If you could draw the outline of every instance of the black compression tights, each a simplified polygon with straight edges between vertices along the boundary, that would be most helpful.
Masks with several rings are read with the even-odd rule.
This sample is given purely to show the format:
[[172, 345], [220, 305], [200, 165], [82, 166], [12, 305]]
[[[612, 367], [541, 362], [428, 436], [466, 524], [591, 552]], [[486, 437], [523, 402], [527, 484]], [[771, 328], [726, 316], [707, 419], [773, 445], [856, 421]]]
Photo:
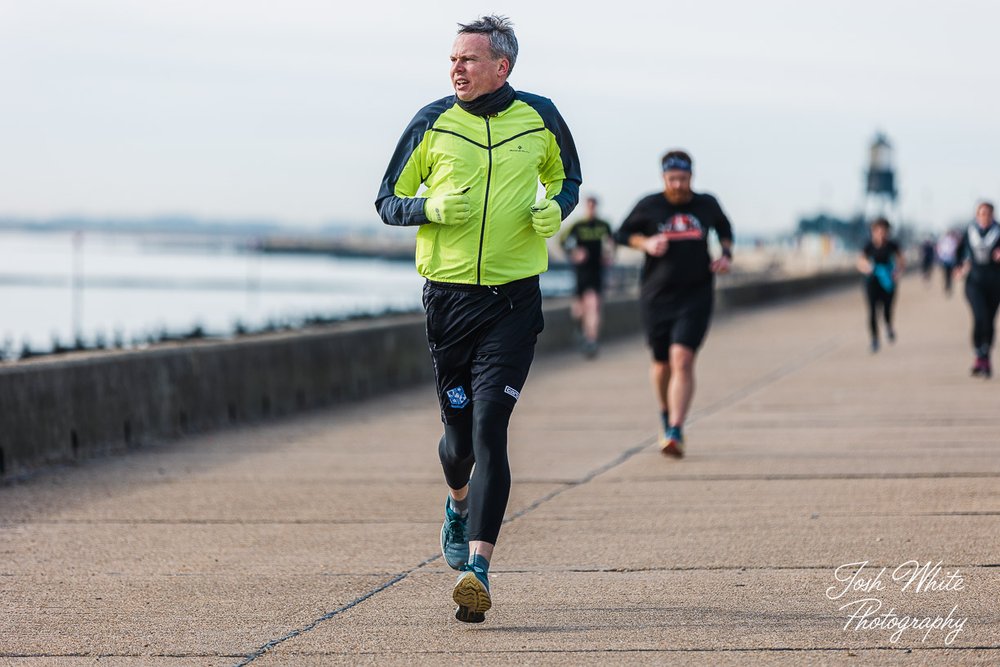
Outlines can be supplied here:
[[966, 296], [972, 308], [974, 317], [973, 343], [978, 355], [986, 356], [993, 344], [995, 335], [995, 321], [1000, 302], [1000, 289], [990, 287], [967, 281], [965, 287]]
[[888, 329], [892, 331], [892, 318], [893, 310], [894, 292], [888, 292], [877, 285], [869, 284], [867, 291], [869, 314], [869, 326], [872, 339], [877, 340], [879, 335], [878, 326], [878, 307], [881, 303], [882, 310], [882, 314]]
[[439, 442], [439, 454], [449, 488], [459, 489], [469, 483], [469, 540], [496, 543], [509, 497], [511, 478], [507, 452], [507, 431], [512, 409], [500, 403], [480, 400], [472, 404], [472, 419], [461, 424], [445, 425], [445, 433]]

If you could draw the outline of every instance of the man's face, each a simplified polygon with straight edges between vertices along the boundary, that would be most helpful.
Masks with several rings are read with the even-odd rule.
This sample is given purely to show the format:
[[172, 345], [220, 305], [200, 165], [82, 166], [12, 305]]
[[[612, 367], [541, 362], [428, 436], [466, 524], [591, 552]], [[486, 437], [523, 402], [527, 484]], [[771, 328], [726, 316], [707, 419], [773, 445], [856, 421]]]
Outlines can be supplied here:
[[671, 169], [663, 172], [663, 177], [665, 185], [665, 194], [668, 201], [672, 203], [685, 203], [690, 200], [692, 195], [690, 187], [691, 181], [691, 172], [679, 169]]
[[492, 55], [487, 35], [477, 33], [457, 35], [451, 54], [450, 78], [457, 97], [463, 101], [471, 101], [482, 95], [493, 92], [503, 85], [509, 71], [509, 64], [506, 58], [495, 59]]
[[993, 210], [988, 206], [982, 205], [977, 208], [976, 215], [976, 219], [978, 224], [983, 227], [987, 227], [992, 222], [993, 216]]
[[873, 242], [877, 245], [882, 245], [885, 241], [887, 239], [888, 233], [887, 229], [882, 225], [873, 225], [871, 228], [871, 237]]
[[592, 199], [587, 199], [585, 203], [586, 205], [585, 211], [586, 217], [591, 218], [595, 217], [597, 208], [597, 204], [596, 200]]

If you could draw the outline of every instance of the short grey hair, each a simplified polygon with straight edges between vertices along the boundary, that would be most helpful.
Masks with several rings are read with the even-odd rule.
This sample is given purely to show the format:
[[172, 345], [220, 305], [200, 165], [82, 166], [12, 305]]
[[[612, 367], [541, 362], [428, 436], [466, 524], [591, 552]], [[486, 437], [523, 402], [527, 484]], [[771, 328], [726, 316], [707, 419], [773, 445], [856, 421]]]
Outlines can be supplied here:
[[508, 75], [513, 68], [518, 54], [518, 43], [513, 29], [513, 25], [508, 17], [499, 15], [488, 15], [481, 17], [475, 21], [467, 24], [459, 24], [458, 34], [486, 34], [489, 39], [492, 56], [497, 59], [506, 58], [509, 63]]

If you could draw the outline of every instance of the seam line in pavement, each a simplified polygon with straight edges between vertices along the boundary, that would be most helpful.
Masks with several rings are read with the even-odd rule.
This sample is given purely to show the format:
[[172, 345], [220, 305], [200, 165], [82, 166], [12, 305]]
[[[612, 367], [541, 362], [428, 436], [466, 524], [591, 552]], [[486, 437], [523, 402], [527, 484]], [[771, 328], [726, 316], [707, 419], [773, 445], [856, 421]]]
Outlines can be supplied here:
[[437, 554], [432, 557], [428, 558], [409, 570], [399, 574], [348, 603], [314, 620], [305, 626], [291, 631], [285, 635], [267, 642], [254, 652], [244, 657], [242, 661], [236, 664], [239, 666], [246, 665], [262, 656], [278, 645], [312, 630], [320, 624], [354, 607], [382, 591], [394, 585], [408, 576], [415, 571], [440, 558], [441, 554]]
[[[718, 652], [741, 653], [776, 652], [849, 652], [884, 651], [901, 653], [943, 651], [1000, 651], [1000, 645], [976, 645], [974, 646], [921, 646], [905, 647], [883, 646], [829, 647], [771, 647], [669, 648], [595, 649], [540, 649], [475, 651], [463, 650], [464, 655], [530, 654], [563, 653], [577, 654], [588, 653], [710, 653]], [[219, 658], [239, 657], [229, 654], [181, 653], [183, 654], [159, 653], [103, 653], [99, 654], [85, 653], [0, 653], [0, 658], [10, 659], [65, 658]], [[324, 656], [334, 655], [343, 656], [378, 655], [382, 653], [370, 651], [340, 652], [303, 652], [297, 655], [306, 656]], [[446, 655], [451, 653], [446, 651], [409, 651], [403, 655]]]
[[83, 658], [92, 658], [98, 660], [106, 658], [232, 658], [241, 656], [234, 654], [187, 653], [99, 653], [79, 652], [57, 653], [6, 653], [0, 652], [0, 658], [7, 659]]
[[[693, 411], [686, 423], [690, 424], [715, 414], [734, 403], [747, 397], [802, 368], [809, 363], [831, 352], [839, 346], [835, 337], [826, 340], [789, 362], [771, 371], [715, 401], [702, 409]], [[323, 615], [300, 628], [293, 630], [282, 636], [267, 642], [241, 660], [235, 667], [243, 667], [262, 657], [277, 646], [312, 630], [322, 623], [335, 617], [402, 581], [415, 572], [443, 557], [439, 553], [425, 559], [413, 567], [400, 573], [344, 605]], [[504, 520], [505, 525], [527, 514], [567, 491], [584, 485], [601, 475], [623, 464], [656, 441], [658, 436], [651, 436], [624, 451], [610, 461], [588, 472], [584, 476], [542, 496]]]
[[[568, 568], [561, 571], [579, 573], [627, 573], [650, 572], [688, 572], [711, 571], [767, 571], [834, 570], [841, 565], [804, 565], [796, 566], [792, 565], [784, 566], [780, 565], [770, 566], [675, 566], [632, 568]], [[1000, 568], [1000, 564], [942, 563], [941, 566], [952, 568], [985, 569]], [[501, 573], [541, 573], [545, 570], [535, 570], [497, 569]], [[892, 564], [879, 564], [869, 563], [870, 568], [892, 567]]]
[[659, 477], [645, 477], [620, 480], [629, 482], [696, 481], [806, 481], [829, 480], [900, 480], [949, 479], [990, 479], [1000, 477], [1000, 473], [986, 472], [929, 472], [927, 473], [838, 473], [816, 474], [771, 473], [751, 474], [698, 474], [690, 475], [676, 474]]
[[[939, 651], [993, 651], [1000, 650], [1000, 645], [975, 646], [922, 646], [904, 647], [882, 646], [828, 647], [737, 647], [701, 648], [697, 647], [685, 648], [583, 649], [516, 649], [481, 651], [463, 649], [462, 654], [487, 656], [502, 654], [528, 655], [535, 654], [616, 654], [639, 653], [655, 654], [660, 653], [714, 653], [718, 652], [733, 653], [794, 653], [817, 652], [829, 653], [874, 651], [903, 653]], [[313, 656], [336, 655], [340, 656], [355, 655], [381, 655], [380, 652], [334, 652], [330, 653], [304, 652], [298, 655]], [[410, 651], [402, 655], [451, 655], [449, 651]]]

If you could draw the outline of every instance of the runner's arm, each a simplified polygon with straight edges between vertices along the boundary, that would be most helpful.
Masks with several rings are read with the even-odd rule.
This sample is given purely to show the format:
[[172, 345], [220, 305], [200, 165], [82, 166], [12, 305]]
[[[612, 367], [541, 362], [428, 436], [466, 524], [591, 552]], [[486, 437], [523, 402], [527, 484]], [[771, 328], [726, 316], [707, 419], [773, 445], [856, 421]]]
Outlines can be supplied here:
[[393, 226], [414, 226], [429, 223], [424, 210], [426, 198], [416, 196], [423, 182], [430, 176], [432, 165], [428, 164], [426, 137], [436, 120], [451, 102], [448, 97], [424, 107], [416, 114], [402, 134], [385, 173], [374, 205], [384, 223]]
[[546, 159], [539, 172], [539, 180], [545, 189], [547, 199], [555, 201], [560, 207], [562, 220], [566, 219], [577, 205], [582, 178], [580, 163], [573, 138], [565, 122], [553, 104], [547, 100], [547, 104], [537, 109], [542, 117], [549, 135], [549, 145]]
[[720, 258], [712, 262], [710, 267], [713, 272], [720, 273], [726, 273], [729, 271], [733, 255], [733, 237], [732, 226], [729, 220], [718, 201], [713, 196], [717, 209], [717, 218], [714, 228], [722, 250]]
[[967, 235], [964, 235], [955, 252], [955, 264], [953, 270], [954, 275], [961, 277], [966, 275], [971, 269], [971, 250], [968, 245], [968, 240]]
[[613, 237], [615, 242], [620, 245], [625, 245], [652, 256], [661, 256], [665, 254], [669, 245], [665, 235], [657, 234], [648, 237], [644, 232], [649, 226], [644, 204], [645, 200], [640, 200], [623, 222]]
[[868, 256], [864, 251], [857, 256], [856, 266], [859, 272], [865, 275], [870, 275], [873, 271], [873, 265]]

